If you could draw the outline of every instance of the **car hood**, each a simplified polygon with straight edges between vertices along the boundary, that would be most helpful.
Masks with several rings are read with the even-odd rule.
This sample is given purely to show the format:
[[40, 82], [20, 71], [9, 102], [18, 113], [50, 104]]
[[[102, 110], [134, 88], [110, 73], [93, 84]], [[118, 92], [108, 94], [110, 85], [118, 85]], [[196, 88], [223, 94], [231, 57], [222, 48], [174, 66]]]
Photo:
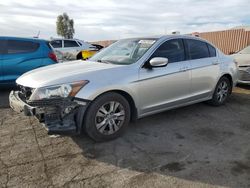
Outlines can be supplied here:
[[42, 87], [59, 84], [65, 83], [69, 83], [81, 80], [87, 79], [89, 74], [93, 74], [98, 71], [102, 71], [106, 69], [114, 69], [125, 65], [118, 65], [95, 62], [89, 61], [76, 60], [78, 61], [74, 61], [68, 62], [55, 64], [33, 70], [28, 72], [24, 74], [16, 80], [16, 84], [24, 86], [34, 88]]
[[238, 64], [238, 66], [250, 66], [250, 54], [242, 54], [239, 53], [235, 54], [231, 55], [231, 56]]

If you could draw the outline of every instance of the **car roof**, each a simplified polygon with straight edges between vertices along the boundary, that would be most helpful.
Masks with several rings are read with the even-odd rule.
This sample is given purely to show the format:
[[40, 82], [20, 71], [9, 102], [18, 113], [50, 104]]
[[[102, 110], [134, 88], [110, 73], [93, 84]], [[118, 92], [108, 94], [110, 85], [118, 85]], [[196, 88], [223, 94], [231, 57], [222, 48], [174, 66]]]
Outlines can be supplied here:
[[172, 34], [170, 35], [158, 35], [146, 37], [142, 37], [126, 38], [128, 39], [132, 39], [147, 40], [160, 40], [175, 39], [192, 39], [202, 41], [208, 43], [213, 46], [216, 47], [208, 41], [202, 38], [188, 34], [183, 35], [179, 34]]
[[21, 37], [7, 36], [0, 36], [0, 39], [7, 39], [20, 40], [33, 41], [44, 42], [45, 41], [46, 42], [48, 40], [37, 38], [33, 38], [29, 37], [25, 38], [27, 37]]
[[130, 39], [153, 39], [151, 40], [155, 39], [153, 40], [163, 39], [178, 38], [183, 38], [192, 39], [196, 39], [205, 41], [207, 41], [203, 39], [195, 36], [190, 35], [186, 34], [188, 35], [173, 34], [171, 35], [159, 35], [151, 36], [143, 37], [139, 37], [127, 38]]
[[210, 43], [208, 41], [202, 38], [188, 34], [184, 35], [175, 34], [171, 35], [164, 35], [159, 37], [160, 40], [160, 38], [164, 39], [165, 37], [165, 39], [172, 38], [179, 38], [188, 39], [192, 39], [204, 41]]
[[81, 41], [83, 41], [78, 39], [72, 38], [73, 39], [60, 38], [51, 38], [51, 41], [56, 40], [70, 40]]

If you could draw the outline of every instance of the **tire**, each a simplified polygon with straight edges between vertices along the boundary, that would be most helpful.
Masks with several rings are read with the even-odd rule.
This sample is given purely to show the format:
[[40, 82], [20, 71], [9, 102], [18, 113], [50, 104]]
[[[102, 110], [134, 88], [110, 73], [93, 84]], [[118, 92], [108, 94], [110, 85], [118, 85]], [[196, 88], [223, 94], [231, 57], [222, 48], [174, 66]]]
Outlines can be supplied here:
[[79, 60], [83, 59], [82, 54], [81, 52], [77, 54], [76, 59]]
[[214, 91], [212, 99], [209, 101], [207, 102], [210, 104], [214, 106], [219, 106], [225, 104], [229, 97], [232, 91], [232, 86], [228, 78], [224, 76], [225, 77], [220, 78], [220, 79], [217, 84]]
[[[117, 93], [111, 92], [110, 93], [106, 93], [100, 96], [93, 101], [88, 108], [86, 112], [86, 115], [84, 119], [83, 128], [90, 137], [96, 141], [100, 142], [101, 141], [106, 141], [114, 139], [120, 136], [124, 131], [128, 125], [130, 120], [130, 106], [127, 100], [121, 95]], [[113, 111], [112, 109], [113, 106]]]

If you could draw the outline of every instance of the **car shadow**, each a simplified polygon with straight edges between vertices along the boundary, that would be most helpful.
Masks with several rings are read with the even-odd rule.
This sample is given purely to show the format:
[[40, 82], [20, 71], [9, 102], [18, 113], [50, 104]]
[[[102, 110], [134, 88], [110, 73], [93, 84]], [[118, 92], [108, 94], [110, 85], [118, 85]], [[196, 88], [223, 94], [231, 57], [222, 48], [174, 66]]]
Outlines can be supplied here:
[[3, 87], [5, 88], [0, 88], [0, 108], [8, 108], [9, 106], [9, 94], [11, 91], [12, 90], [16, 88], [14, 87]]
[[226, 105], [219, 107], [213, 107], [203, 103], [193, 105], [165, 112], [147, 117], [130, 124], [125, 134], [121, 137], [115, 140], [107, 142], [99, 143], [94, 142], [85, 135], [72, 137], [74, 141], [82, 149], [82, 153], [84, 157], [102, 162], [109, 165], [113, 165], [121, 169], [129, 169], [134, 171], [141, 172], [143, 177], [138, 177], [146, 180], [154, 177], [152, 173], [180, 178], [185, 180], [219, 186], [236, 187], [250, 186], [250, 148], [249, 144], [250, 130], [250, 107], [250, 94], [233, 93], [229, 101]]
[[237, 87], [248, 90], [250, 90], [250, 83], [249, 85], [243, 84], [238, 84]]

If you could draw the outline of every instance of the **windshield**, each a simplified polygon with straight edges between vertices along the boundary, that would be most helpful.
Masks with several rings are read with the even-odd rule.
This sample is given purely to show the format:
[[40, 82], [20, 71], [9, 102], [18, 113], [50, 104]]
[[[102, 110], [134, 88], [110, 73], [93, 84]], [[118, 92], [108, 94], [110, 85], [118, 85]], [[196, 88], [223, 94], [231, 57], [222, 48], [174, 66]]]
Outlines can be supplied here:
[[154, 44], [156, 40], [154, 39], [124, 39], [126, 40], [121, 40], [104, 49], [88, 60], [93, 61], [95, 61], [107, 63], [118, 64], [123, 64], [125, 65], [134, 63], [141, 58], [150, 47]]
[[247, 47], [237, 53], [244, 54], [250, 54], [250, 46], [247, 46]]

